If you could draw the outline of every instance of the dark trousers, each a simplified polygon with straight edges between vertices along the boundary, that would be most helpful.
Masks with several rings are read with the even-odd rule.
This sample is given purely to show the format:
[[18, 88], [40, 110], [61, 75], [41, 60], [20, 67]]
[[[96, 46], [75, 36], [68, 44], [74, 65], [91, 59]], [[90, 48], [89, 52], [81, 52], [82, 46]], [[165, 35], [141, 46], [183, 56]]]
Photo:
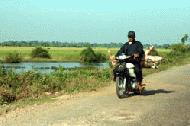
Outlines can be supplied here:
[[142, 67], [139, 61], [134, 60], [134, 61], [131, 62], [134, 64], [135, 68], [135, 73], [137, 82], [142, 82], [143, 79], [142, 74]]

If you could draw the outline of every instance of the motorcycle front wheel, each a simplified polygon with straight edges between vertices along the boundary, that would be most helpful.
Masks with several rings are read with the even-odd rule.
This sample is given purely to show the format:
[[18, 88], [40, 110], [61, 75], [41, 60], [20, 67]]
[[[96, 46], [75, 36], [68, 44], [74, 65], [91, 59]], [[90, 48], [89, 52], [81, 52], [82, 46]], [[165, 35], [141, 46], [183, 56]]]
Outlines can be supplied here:
[[126, 87], [122, 87], [124, 84], [124, 78], [122, 77], [116, 77], [116, 93], [117, 97], [121, 99], [122, 98], [126, 97], [125, 88]]

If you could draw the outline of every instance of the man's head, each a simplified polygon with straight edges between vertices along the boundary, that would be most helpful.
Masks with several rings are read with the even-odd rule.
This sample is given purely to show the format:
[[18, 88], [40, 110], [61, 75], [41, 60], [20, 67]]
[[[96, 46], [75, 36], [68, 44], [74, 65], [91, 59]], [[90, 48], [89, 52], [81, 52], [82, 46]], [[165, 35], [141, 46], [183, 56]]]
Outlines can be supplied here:
[[135, 39], [135, 31], [129, 31], [128, 34], [128, 38], [129, 42], [133, 42]]

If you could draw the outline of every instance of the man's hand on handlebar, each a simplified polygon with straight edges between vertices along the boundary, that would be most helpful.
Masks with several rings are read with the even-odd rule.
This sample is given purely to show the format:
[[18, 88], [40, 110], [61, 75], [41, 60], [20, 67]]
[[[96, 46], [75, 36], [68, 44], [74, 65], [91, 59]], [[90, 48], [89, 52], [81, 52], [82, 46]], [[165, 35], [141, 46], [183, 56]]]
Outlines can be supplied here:
[[133, 55], [134, 59], [138, 59], [139, 57], [139, 53], [134, 53]]
[[115, 66], [117, 62], [116, 59], [118, 58], [113, 55], [111, 55], [110, 58], [112, 65]]

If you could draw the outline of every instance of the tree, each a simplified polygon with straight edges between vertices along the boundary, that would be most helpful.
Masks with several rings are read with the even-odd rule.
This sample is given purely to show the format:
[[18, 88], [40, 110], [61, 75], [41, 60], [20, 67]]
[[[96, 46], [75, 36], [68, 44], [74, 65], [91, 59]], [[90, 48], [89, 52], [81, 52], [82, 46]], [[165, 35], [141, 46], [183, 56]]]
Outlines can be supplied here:
[[15, 52], [13, 53], [9, 53], [5, 58], [5, 62], [8, 63], [18, 63], [22, 62], [22, 57], [19, 53]]
[[94, 62], [95, 62], [96, 58], [96, 55], [94, 51], [91, 47], [89, 47], [85, 49], [81, 52], [80, 56], [80, 60], [83, 62], [89, 63]]
[[36, 48], [32, 50], [32, 55], [31, 53], [32, 57], [33, 58], [51, 58], [50, 53], [49, 55], [48, 50], [44, 49], [41, 47], [36, 47]]
[[93, 49], [91, 47], [87, 47], [87, 48], [83, 50], [80, 54], [80, 58], [81, 62], [88, 63], [95, 63], [102, 62], [106, 60], [106, 55], [102, 53], [95, 53]]
[[187, 42], [189, 36], [187, 35], [189, 34], [185, 34], [181, 39], [182, 44], [186, 44], [184, 43]]

